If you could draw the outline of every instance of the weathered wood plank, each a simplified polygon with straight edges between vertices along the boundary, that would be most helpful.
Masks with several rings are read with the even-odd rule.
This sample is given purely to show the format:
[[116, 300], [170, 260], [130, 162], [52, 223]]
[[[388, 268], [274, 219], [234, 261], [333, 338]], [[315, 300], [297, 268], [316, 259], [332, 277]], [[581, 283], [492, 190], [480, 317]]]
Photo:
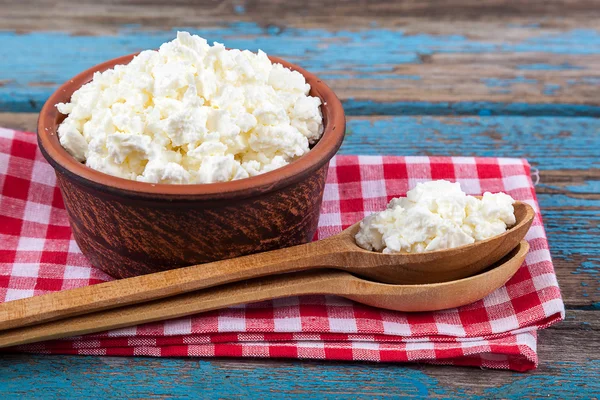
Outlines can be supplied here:
[[377, 117], [351, 119], [348, 125], [348, 131], [343, 150], [351, 154], [450, 155], [493, 157], [527, 157], [533, 165], [541, 170], [566, 168], [587, 170], [600, 168], [600, 120], [592, 118], [520, 117], [515, 116], [501, 117], [415, 117], [409, 116], [382, 118]]
[[[581, 185], [575, 192], [584, 193], [587, 184], [593, 189], [600, 177], [600, 119], [592, 118], [529, 117], [509, 116], [487, 117], [450, 117], [405, 116], [401, 117], [349, 117], [346, 137], [341, 151], [347, 154], [445, 155], [493, 157], [527, 157], [533, 166], [541, 171], [541, 184], [547, 184], [546, 176], [563, 187]], [[37, 113], [0, 113], [0, 126], [36, 131]], [[573, 175], [567, 170], [580, 170], [578, 181], [571, 181]], [[549, 193], [553, 193], [551, 187], [541, 186]]]
[[[540, 184], [537, 189], [559, 281], [567, 307], [589, 307], [600, 302], [600, 244], [597, 239], [600, 232], [600, 194], [598, 190], [600, 183], [600, 120], [588, 118], [513, 117], [370, 117], [349, 117], [348, 122], [348, 133], [340, 153], [357, 154], [496, 156], [527, 157], [532, 165], [540, 170]], [[0, 126], [10, 127], [33, 131], [38, 115], [24, 113], [0, 114]]]
[[36, 132], [36, 127], [37, 123], [38, 115], [37, 113], [0, 113], [0, 127], [19, 130], [23, 131]]
[[593, 315], [577, 315], [583, 320], [593, 319], [595, 328], [569, 329], [549, 329], [541, 332], [539, 350], [541, 363], [539, 369], [527, 373], [454, 367], [439, 367], [423, 365], [409, 365], [322, 362], [310, 361], [297, 362], [272, 360], [228, 359], [211, 360], [93, 357], [30, 355], [5, 355], [0, 361], [0, 386], [6, 394], [28, 398], [106, 398], [110, 397], [173, 398], [191, 398], [200, 393], [207, 398], [314, 398], [315, 392], [323, 399], [367, 397], [386, 398], [410, 397], [417, 398], [457, 398], [467, 396], [479, 396], [483, 398], [536, 398], [545, 397], [590, 399], [600, 395], [600, 382], [593, 378], [600, 374], [600, 363], [596, 357], [600, 352], [600, 343], [589, 338], [597, 333], [599, 312], [586, 312]]
[[[506, 20], [477, 22], [436, 21], [437, 25], [421, 24], [422, 17], [406, 25], [357, 27], [333, 26], [325, 21], [314, 26], [233, 22], [211, 17], [210, 21], [184, 19], [172, 28], [184, 27], [209, 39], [224, 42], [231, 47], [261, 49], [299, 64], [316, 73], [329, 83], [344, 102], [349, 115], [393, 114], [517, 114], [529, 112], [539, 115], [600, 115], [600, 103], [593, 87], [600, 82], [600, 18], [586, 28], [559, 28], [538, 23], [522, 25]], [[100, 22], [91, 23], [88, 31], [77, 31], [75, 23], [65, 22], [58, 26], [46, 26], [38, 21], [37, 7], [10, 4], [7, 17], [0, 18], [0, 40], [3, 44], [3, 62], [0, 66], [0, 111], [37, 111], [56, 86], [79, 72], [97, 63], [117, 56], [155, 47], [173, 38], [176, 33], [166, 21], [159, 30], [141, 17], [142, 26], [122, 27], [108, 35], [93, 28], [106, 26], [104, 22], [112, 18], [117, 6], [102, 6], [105, 14], [93, 14]], [[99, 5], [66, 8], [62, 2], [48, 9], [72, 20], [90, 18]], [[32, 30], [11, 31], [12, 23], [24, 13], [23, 18], [36, 19]], [[188, 7], [192, 19], [201, 13]], [[527, 107], [522, 103], [535, 103], [538, 107]], [[52, 29], [60, 31], [48, 32], [38, 30]]]
[[497, 23], [511, 22], [515, 25], [530, 25], [534, 23], [555, 29], [595, 27], [600, 13], [595, 0], [541, 0], [500, 2], [496, 0], [454, 0], [450, 2], [443, 0], [403, 1], [387, 0], [374, 2], [366, 0], [328, 2], [325, 10], [320, 0], [310, 0], [294, 3], [284, 0], [205, 0], [201, 2], [193, 0], [180, 0], [168, 2], [148, 0], [136, 1], [84, 0], [78, 1], [76, 11], [69, 0], [22, 0], [18, 2], [2, 0], [3, 10], [0, 21], [7, 29], [24, 31], [37, 30], [65, 30], [91, 32], [98, 34], [114, 33], [124, 24], [141, 24], [150, 28], [169, 28], [199, 24], [214, 24], [215, 20], [227, 22], [244, 21], [255, 21], [265, 26], [282, 24], [309, 27], [328, 25], [334, 28], [369, 27], [375, 18], [378, 25], [408, 27], [418, 31], [424, 28], [442, 32], [449, 27], [439, 21], [467, 21], [482, 27], [497, 27]]

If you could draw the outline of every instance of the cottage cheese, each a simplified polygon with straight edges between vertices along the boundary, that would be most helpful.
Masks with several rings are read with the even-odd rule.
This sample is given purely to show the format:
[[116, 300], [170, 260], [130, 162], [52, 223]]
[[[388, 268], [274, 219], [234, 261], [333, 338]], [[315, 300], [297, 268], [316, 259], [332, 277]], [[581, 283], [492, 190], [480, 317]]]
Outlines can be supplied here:
[[365, 249], [387, 253], [406, 252], [413, 253], [458, 247], [501, 234], [516, 223], [513, 206], [514, 200], [509, 195], [502, 193], [493, 194], [486, 192], [481, 199], [466, 195], [461, 189], [459, 183], [453, 183], [443, 180], [438, 180], [419, 184], [407, 193], [407, 197], [392, 199], [386, 210], [366, 217], [360, 224], [360, 229], [355, 238], [358, 245]]
[[301, 74], [271, 62], [264, 52], [228, 50], [219, 42], [210, 47], [205, 39], [179, 31], [176, 39], [162, 45], [158, 51], [143, 51], [129, 63], [94, 75], [93, 80], [74, 93], [70, 103], [57, 103], [58, 111], [68, 115], [58, 129], [59, 142], [74, 158], [92, 168], [111, 175], [144, 182], [182, 184], [222, 182], [254, 176], [283, 166], [308, 152], [310, 148], [322, 135], [323, 130], [320, 98], [308, 96], [310, 88]]

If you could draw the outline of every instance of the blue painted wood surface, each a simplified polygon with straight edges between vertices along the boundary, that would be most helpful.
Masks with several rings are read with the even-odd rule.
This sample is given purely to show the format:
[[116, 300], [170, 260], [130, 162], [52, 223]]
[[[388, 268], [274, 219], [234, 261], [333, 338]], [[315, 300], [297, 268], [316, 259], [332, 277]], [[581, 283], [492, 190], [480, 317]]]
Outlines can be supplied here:
[[[338, 93], [349, 117], [347, 138], [341, 152], [350, 154], [463, 155], [527, 157], [543, 178], [537, 189], [556, 267], [568, 310], [566, 322], [540, 334], [541, 368], [528, 374], [447, 367], [276, 361], [76, 357], [33, 355], [5, 355], [0, 360], [0, 391], [6, 398], [127, 397], [160, 398], [235, 397], [292, 398], [386, 397], [451, 398], [470, 396], [476, 398], [516, 398], [529, 397], [592, 398], [600, 396], [600, 342], [600, 242], [600, 102], [596, 93], [600, 83], [600, 26], [569, 23], [559, 30], [540, 22], [492, 23], [489, 34], [478, 25], [450, 24], [439, 32], [414, 32], [420, 21], [407, 23], [408, 28], [366, 22], [355, 29], [338, 22], [334, 27], [316, 24], [301, 27], [247, 22], [232, 22], [231, 18], [188, 30], [232, 47], [261, 49], [299, 64], [323, 77]], [[84, 69], [112, 57], [154, 47], [173, 37], [178, 24], [170, 24], [166, 30], [124, 25], [104, 35], [73, 34], [68, 24], [56, 31], [35, 30], [26, 32], [0, 31], [0, 112], [36, 112], [57, 85]], [[240, 2], [231, 9], [242, 18], [249, 7]]]
[[[468, 156], [497, 157], [526, 157], [539, 169], [578, 169], [587, 170], [600, 168], [600, 119], [579, 117], [573, 118], [540, 117], [520, 116], [444, 118], [395, 116], [389, 118], [353, 119], [348, 122], [346, 138], [341, 151], [350, 154], [446, 155], [452, 153]], [[453, 147], [460, 142], [460, 150]]]
[[[3, 53], [0, 68], [0, 111], [37, 111], [57, 85], [97, 63], [122, 55], [157, 47], [162, 43], [173, 39], [178, 29], [191, 31], [213, 41], [223, 42], [230, 47], [255, 50], [259, 49], [297, 63], [320, 76], [336, 89], [344, 101], [348, 115], [393, 114], [518, 114], [599, 116], [599, 101], [583, 89], [600, 82], [600, 72], [589, 64], [600, 61], [600, 33], [590, 29], [571, 29], [565, 32], [540, 31], [537, 35], [524, 35], [519, 27], [505, 27], [524, 37], [508, 42], [497, 38], [472, 39], [460, 34], [433, 35], [429, 34], [408, 34], [401, 29], [373, 28], [354, 31], [317, 28], [303, 29], [290, 27], [262, 26], [248, 21], [202, 28], [180, 27], [162, 31], [141, 30], [138, 26], [122, 27], [115, 35], [97, 36], [74, 35], [64, 32], [32, 32], [28, 33], [0, 32]], [[463, 75], [450, 91], [446, 81], [439, 84], [439, 69], [430, 70], [431, 56], [456, 58], [454, 68]], [[587, 99], [591, 104], [564, 104], [556, 101], [556, 95], [572, 92], [578, 93], [577, 103]], [[470, 71], [471, 63], [484, 61], [491, 54], [507, 54]], [[538, 103], [534, 108], [522, 103], [514, 104], [515, 96], [520, 97], [520, 93]], [[494, 68], [499, 62], [504, 68], [500, 78]], [[586, 63], [580, 61], [585, 57], [593, 59]], [[536, 62], [540, 58], [547, 63]]]
[[[538, 398], [589, 399], [598, 394], [598, 388], [585, 373], [600, 371], [600, 361], [594, 361], [584, 366], [567, 362], [557, 363], [544, 375], [529, 376], [505, 371], [471, 371], [472, 374], [487, 375], [500, 374], [510, 381], [497, 387], [480, 389], [476, 394], [468, 385], [457, 384], [454, 388], [441, 386], [438, 379], [432, 377], [417, 366], [400, 367], [383, 364], [359, 368], [351, 363], [285, 362], [272, 362], [268, 364], [258, 361], [248, 361], [243, 364], [230, 362], [217, 363], [201, 360], [187, 360], [165, 359], [160, 362], [150, 359], [138, 359], [133, 368], [127, 359], [119, 358], [30, 356], [30, 367], [24, 377], [22, 358], [9, 356], [10, 363], [0, 364], [0, 387], [22, 399], [37, 399], [36, 393], [45, 399], [60, 399], [82, 397], [98, 399], [109, 398], [183, 399], [198, 398], [318, 399], [403, 397], [428, 398], [468, 398], [480, 399], [503, 398]], [[56, 363], [44, 362], [48, 358]], [[38, 388], [34, 393], [32, 387]]]

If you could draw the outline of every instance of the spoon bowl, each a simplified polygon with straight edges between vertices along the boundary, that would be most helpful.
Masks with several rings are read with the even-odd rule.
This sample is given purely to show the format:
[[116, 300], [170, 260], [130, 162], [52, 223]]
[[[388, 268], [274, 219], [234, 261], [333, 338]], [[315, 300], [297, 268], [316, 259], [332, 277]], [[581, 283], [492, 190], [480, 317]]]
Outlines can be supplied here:
[[352, 279], [347, 292], [337, 294], [349, 299], [375, 307], [406, 312], [420, 312], [433, 311], [463, 306], [474, 302], [483, 298], [506, 283], [513, 276], [523, 263], [529, 250], [529, 243], [523, 240], [499, 261], [485, 271], [466, 278], [438, 283], [418, 285], [394, 285], [371, 282], [349, 275], [348, 279]]
[[327, 270], [309, 271], [275, 276], [231, 284], [145, 303], [73, 317], [65, 320], [49, 322], [29, 327], [23, 327], [0, 332], [0, 348], [40, 341], [99, 332], [112, 329], [116, 329], [173, 318], [177, 318], [231, 306], [291, 296], [318, 294], [341, 296], [370, 306], [399, 311], [432, 311], [462, 306], [477, 301], [505, 284], [516, 272], [522, 264], [529, 249], [527, 241], [522, 241], [519, 245], [488, 271], [460, 280], [423, 285], [389, 285], [365, 280], [343, 271]]
[[419, 253], [399, 253], [385, 254], [362, 249], [356, 243], [354, 238], [360, 227], [360, 222], [356, 223], [339, 234], [323, 241], [331, 241], [336, 247], [343, 245], [349, 254], [345, 264], [337, 264], [333, 262], [328, 266], [346, 270], [355, 274], [380, 282], [395, 284], [423, 284], [449, 281], [464, 278], [477, 273], [495, 263], [515, 248], [524, 237], [532, 224], [535, 212], [531, 206], [522, 202], [515, 202], [514, 209], [516, 224], [503, 233], [499, 235], [467, 245], [453, 248]]

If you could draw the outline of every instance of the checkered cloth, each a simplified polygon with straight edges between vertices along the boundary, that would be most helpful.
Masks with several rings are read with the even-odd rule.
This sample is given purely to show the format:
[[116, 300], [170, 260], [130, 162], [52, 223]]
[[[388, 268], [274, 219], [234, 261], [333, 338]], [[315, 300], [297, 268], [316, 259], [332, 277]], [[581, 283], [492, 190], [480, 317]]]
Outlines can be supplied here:
[[[308, 358], [314, 359], [395, 362], [417, 361], [440, 364], [468, 365], [524, 371], [537, 367], [536, 331], [563, 319], [564, 309], [526, 160], [505, 158], [337, 156], [331, 163], [325, 190], [317, 238], [323, 238], [336, 233], [372, 212], [383, 209], [391, 198], [403, 195], [418, 182], [441, 178], [459, 181], [464, 191], [474, 195], [487, 191], [503, 191], [532, 205], [538, 213], [527, 236], [531, 248], [525, 263], [508, 283], [481, 301], [456, 309], [424, 313], [403, 313], [373, 308], [332, 296], [314, 296], [289, 298], [230, 308], [183, 318], [91, 335], [17, 347], [10, 351], [83, 355]], [[108, 281], [112, 278], [89, 264], [73, 239], [54, 173], [38, 151], [34, 134], [0, 128], [0, 301], [8, 301]]]

